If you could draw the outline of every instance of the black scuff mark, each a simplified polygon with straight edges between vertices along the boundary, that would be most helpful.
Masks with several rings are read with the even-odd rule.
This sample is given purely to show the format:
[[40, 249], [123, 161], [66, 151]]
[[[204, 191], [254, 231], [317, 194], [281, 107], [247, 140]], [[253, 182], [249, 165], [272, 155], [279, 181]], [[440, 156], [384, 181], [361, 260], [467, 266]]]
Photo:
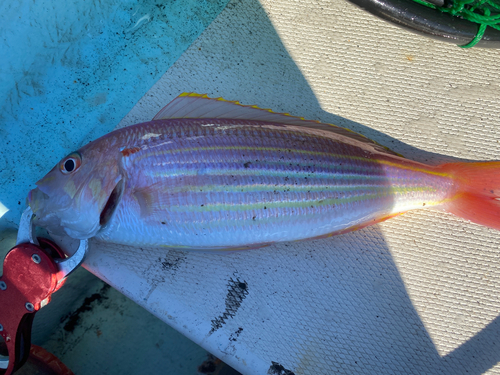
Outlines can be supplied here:
[[97, 305], [108, 299], [106, 295], [111, 285], [105, 284], [98, 293], [95, 293], [90, 296], [85, 298], [82, 304], [78, 309], [62, 318], [61, 322], [67, 320], [63, 327], [64, 330], [68, 332], [73, 332], [79, 323], [81, 319], [81, 314], [85, 312], [90, 311]]
[[285, 367], [280, 364], [276, 362], [272, 361], [272, 364], [269, 369], [267, 373], [267, 375], [295, 375], [294, 372], [291, 371], [286, 369]]
[[152, 261], [150, 265], [142, 272], [142, 275], [146, 277], [150, 282], [152, 284], [156, 284], [161, 283], [165, 281], [166, 271], [171, 275], [173, 275], [185, 261], [188, 258], [182, 252], [173, 250], [169, 250], [164, 256], [159, 257]]
[[174, 250], [170, 250], [165, 256], [159, 257], [151, 262], [151, 263], [142, 273], [146, 278], [151, 287], [143, 300], [147, 302], [151, 295], [158, 286], [166, 281], [168, 277], [174, 276], [177, 271], [187, 258], [183, 252]]
[[239, 327], [236, 331], [231, 334], [228, 339], [228, 344], [225, 349], [221, 349], [222, 353], [223, 353], [229, 356], [233, 356], [236, 352], [236, 348], [235, 344], [237, 340], [241, 333], [242, 333], [243, 329], [242, 327]]
[[174, 272], [178, 270], [179, 266], [186, 260], [186, 257], [182, 255], [179, 255], [179, 252], [174, 251], [170, 251], [163, 259], [159, 258], [158, 260], [160, 264], [163, 271], [170, 271]]
[[226, 308], [223, 314], [216, 318], [211, 321], [212, 328], [209, 334], [211, 334], [222, 327], [225, 323], [227, 319], [234, 317], [242, 302], [248, 294], [248, 285], [245, 281], [241, 281], [239, 278], [235, 277], [235, 279], [231, 278], [228, 283], [228, 290], [225, 301]]
[[240, 326], [237, 331], [236, 331], [230, 335], [229, 340], [234, 342], [238, 340], [237, 339], [240, 335], [243, 330], [242, 326], [241, 328]]

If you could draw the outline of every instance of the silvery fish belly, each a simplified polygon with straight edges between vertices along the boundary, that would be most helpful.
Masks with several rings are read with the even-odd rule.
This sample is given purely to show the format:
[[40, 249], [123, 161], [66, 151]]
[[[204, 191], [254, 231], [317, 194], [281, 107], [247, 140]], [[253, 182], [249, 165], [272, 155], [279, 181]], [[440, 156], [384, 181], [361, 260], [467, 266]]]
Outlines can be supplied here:
[[432, 167], [410, 161], [360, 135], [341, 128], [222, 100], [195, 94], [183, 94], [164, 108], [152, 121], [117, 130], [87, 145], [65, 158], [47, 175], [37, 183], [38, 187], [30, 192], [29, 201], [40, 225], [56, 232], [61, 230], [75, 238], [95, 237], [101, 240], [120, 244], [166, 246], [175, 248], [212, 250], [253, 248], [280, 241], [291, 241], [322, 237], [354, 230], [386, 219], [412, 209], [437, 206], [478, 223], [496, 227], [498, 222], [498, 206], [492, 208], [496, 216], [485, 219], [482, 213], [476, 214], [463, 203], [464, 199], [476, 208], [480, 204], [473, 201], [470, 179], [481, 185], [483, 195], [495, 200], [498, 190], [487, 192], [488, 183], [495, 185], [498, 181], [486, 181], [484, 176], [499, 168], [497, 162], [448, 164]]

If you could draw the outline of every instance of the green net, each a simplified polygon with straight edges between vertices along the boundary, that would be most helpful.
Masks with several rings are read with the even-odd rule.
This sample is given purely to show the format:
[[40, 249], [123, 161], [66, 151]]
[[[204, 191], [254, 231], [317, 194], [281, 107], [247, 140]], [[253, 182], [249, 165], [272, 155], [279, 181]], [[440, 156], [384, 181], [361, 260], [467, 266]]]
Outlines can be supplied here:
[[481, 40], [487, 27], [491, 27], [500, 31], [500, 0], [452, 0], [447, 3], [446, 6], [438, 6], [424, 0], [412, 0], [426, 6], [467, 20], [478, 24], [478, 31], [475, 37], [467, 44], [459, 47], [468, 48], [472, 47]]

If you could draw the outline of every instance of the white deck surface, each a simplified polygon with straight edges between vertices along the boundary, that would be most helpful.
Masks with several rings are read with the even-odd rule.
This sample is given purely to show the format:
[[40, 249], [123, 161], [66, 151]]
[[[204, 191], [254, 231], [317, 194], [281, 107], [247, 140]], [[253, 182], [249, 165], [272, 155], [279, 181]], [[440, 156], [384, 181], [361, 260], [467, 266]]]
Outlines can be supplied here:
[[[324, 240], [272, 246], [264, 249], [221, 255], [111, 246], [94, 242], [85, 267], [195, 342], [245, 374], [385, 374], [418, 373], [425, 374], [500, 373], [500, 233], [443, 213], [421, 210], [357, 232]], [[478, 49], [466, 50], [405, 32], [377, 19], [344, 1], [233, 1], [120, 123], [119, 127], [150, 120], [158, 110], [181, 92], [195, 91], [340, 125], [361, 133], [416, 161], [438, 163], [459, 158], [469, 160], [500, 159], [500, 51]]]

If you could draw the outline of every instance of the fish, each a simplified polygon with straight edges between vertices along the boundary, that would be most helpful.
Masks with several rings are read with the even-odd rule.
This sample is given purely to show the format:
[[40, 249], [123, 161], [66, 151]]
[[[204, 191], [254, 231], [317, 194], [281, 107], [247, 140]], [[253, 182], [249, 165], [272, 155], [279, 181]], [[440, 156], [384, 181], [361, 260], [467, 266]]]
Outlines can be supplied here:
[[412, 161], [361, 135], [344, 128], [218, 98], [211, 98], [204, 94], [183, 93], [168, 104], [150, 121], [115, 130], [86, 145], [62, 159], [28, 194], [27, 202], [34, 212], [35, 224], [55, 234], [62, 234], [77, 239], [95, 238], [101, 241], [132, 246], [159, 246], [177, 249], [215, 251], [253, 249], [279, 242], [323, 238], [345, 233], [378, 223], [411, 210], [432, 208], [442, 210], [478, 224], [500, 230], [500, 161], [448, 163], [434, 166]]

